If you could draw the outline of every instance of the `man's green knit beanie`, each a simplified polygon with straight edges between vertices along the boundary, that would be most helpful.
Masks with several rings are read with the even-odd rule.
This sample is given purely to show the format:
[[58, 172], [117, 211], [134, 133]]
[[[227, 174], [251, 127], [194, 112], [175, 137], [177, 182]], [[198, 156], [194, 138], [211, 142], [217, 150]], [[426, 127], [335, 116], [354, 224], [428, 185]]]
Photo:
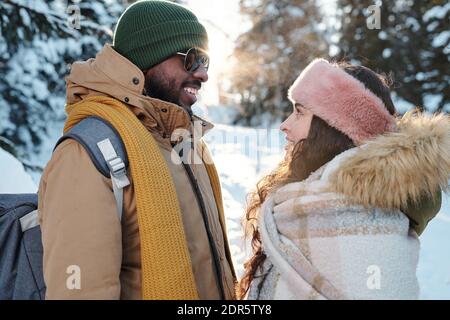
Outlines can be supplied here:
[[204, 27], [198, 20], [194, 13], [180, 5], [166, 1], [144, 0], [135, 3], [128, 7], [119, 19], [114, 34], [113, 46], [116, 51], [125, 57], [142, 70], [148, 69], [165, 60], [177, 52], [184, 51], [192, 47], [196, 47], [207, 50], [208, 44], [208, 40], [206, 31]]

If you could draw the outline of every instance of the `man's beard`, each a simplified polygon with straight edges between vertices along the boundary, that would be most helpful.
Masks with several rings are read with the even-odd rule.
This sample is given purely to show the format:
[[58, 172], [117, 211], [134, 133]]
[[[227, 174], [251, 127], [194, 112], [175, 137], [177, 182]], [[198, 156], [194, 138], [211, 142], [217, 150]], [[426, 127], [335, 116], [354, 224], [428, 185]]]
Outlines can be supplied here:
[[157, 76], [156, 74], [149, 79], [145, 78], [144, 90], [145, 90], [144, 94], [151, 97], [175, 104], [180, 105], [180, 100], [179, 102], [180, 94], [180, 90], [176, 88], [176, 83], [175, 79], [169, 80], [163, 75], [158, 74]]

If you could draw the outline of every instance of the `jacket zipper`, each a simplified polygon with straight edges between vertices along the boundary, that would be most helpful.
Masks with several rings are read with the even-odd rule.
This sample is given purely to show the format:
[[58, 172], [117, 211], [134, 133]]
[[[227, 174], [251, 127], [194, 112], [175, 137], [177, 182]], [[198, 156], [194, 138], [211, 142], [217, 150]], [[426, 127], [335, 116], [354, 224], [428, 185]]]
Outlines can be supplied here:
[[222, 279], [222, 275], [218, 253], [215, 243], [214, 239], [212, 236], [211, 231], [209, 227], [209, 222], [203, 198], [196, 179], [189, 165], [182, 162], [183, 166], [187, 173], [192, 186], [203, 217], [204, 222], [210, 246], [211, 252], [213, 256], [217, 280], [219, 285], [221, 301], [225, 299], [224, 288]]

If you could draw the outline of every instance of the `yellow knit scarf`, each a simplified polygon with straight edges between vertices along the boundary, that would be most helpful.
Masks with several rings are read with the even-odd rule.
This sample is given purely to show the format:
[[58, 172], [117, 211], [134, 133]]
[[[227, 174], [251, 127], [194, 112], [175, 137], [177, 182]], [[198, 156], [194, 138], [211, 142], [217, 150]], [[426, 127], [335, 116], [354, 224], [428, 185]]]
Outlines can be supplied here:
[[[118, 100], [107, 97], [96, 96], [87, 98], [77, 103], [65, 106], [68, 117], [64, 127], [65, 133], [83, 119], [90, 116], [97, 116], [109, 122], [119, 133], [124, 143], [128, 155], [132, 178], [134, 185], [141, 246], [142, 276], [142, 299], [199, 299], [196, 287], [179, 205], [175, 187], [168, 168], [156, 142], [150, 133], [127, 107]], [[205, 164], [212, 186], [220, 217], [222, 228], [226, 230], [220, 186], [216, 168], [205, 159]], [[205, 156], [210, 157], [205, 145], [203, 145]], [[230, 260], [229, 248], [226, 244], [227, 256]]]

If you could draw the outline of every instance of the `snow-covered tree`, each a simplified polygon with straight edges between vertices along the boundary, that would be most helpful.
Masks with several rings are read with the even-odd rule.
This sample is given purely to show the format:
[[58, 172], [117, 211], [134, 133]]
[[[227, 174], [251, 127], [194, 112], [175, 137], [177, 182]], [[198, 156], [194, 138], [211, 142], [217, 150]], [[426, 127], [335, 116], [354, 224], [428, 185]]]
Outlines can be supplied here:
[[64, 117], [65, 95], [65, 78], [70, 68], [70, 64], [77, 60], [83, 60], [94, 56], [104, 43], [111, 40], [111, 29], [123, 9], [123, 1], [115, 0], [93, 1], [88, 2], [56, 0], [45, 1], [41, 0], [9, 0], [0, 2], [0, 72], [2, 76], [0, 80], [0, 146], [14, 152], [27, 167], [35, 170], [43, 167], [51, 154], [53, 144], [61, 133]]
[[[336, 44], [341, 50], [337, 57], [356, 61], [376, 70], [391, 73], [394, 79], [394, 90], [399, 97], [411, 104], [430, 111], [450, 111], [450, 50], [449, 41], [450, 37], [449, 24], [450, 3], [445, 0], [426, 1], [416, 0], [375, 1], [371, 0], [338, 0], [337, 4], [341, 25], [339, 32], [340, 36]], [[375, 10], [379, 10], [379, 28], [372, 24], [376, 14]], [[368, 7], [375, 4], [378, 9], [374, 7]]]
[[[288, 88], [301, 71], [314, 57], [327, 55], [328, 47], [324, 39], [320, 21], [321, 17], [315, 0], [302, 1], [282, 0], [240, 0], [240, 7], [241, 13], [248, 16], [252, 23], [251, 29], [239, 36], [233, 56], [232, 69], [230, 73], [231, 93], [238, 96], [241, 110], [236, 122], [251, 124], [260, 124], [263, 118], [269, 119], [281, 118], [293, 109], [286, 97]], [[263, 115], [270, 115], [269, 118]]]

